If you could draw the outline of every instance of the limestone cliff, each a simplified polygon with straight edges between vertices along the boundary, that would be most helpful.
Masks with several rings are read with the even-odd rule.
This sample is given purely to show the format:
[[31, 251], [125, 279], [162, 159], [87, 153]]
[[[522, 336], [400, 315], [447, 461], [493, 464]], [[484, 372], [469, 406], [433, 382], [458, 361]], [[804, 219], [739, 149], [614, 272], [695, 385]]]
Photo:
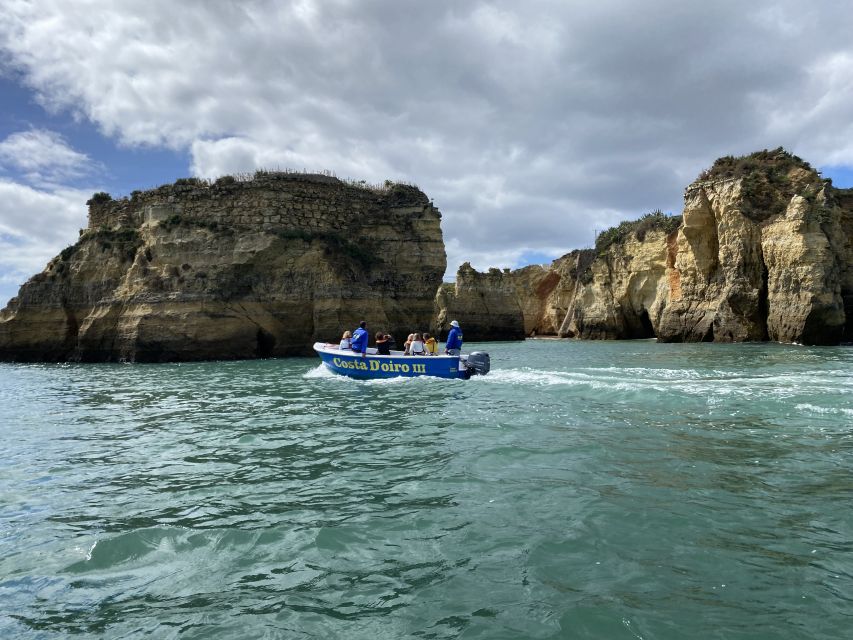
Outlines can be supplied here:
[[464, 333], [466, 340], [511, 340], [533, 335], [556, 335], [577, 293], [578, 272], [587, 268], [594, 253], [587, 250], [572, 252], [548, 265], [531, 265], [514, 271], [493, 269], [481, 274], [465, 263], [457, 271], [455, 283], [444, 283], [436, 296], [436, 310], [433, 328], [436, 333], [443, 336], [453, 318], [464, 322]]
[[836, 344], [845, 338], [845, 303], [853, 293], [848, 277], [852, 262], [850, 226], [853, 209], [844, 204], [844, 192], [835, 189], [801, 160], [776, 149], [739, 159], [722, 158], [707, 174], [686, 189], [683, 225], [675, 238], [672, 263], [667, 270], [668, 287], [662, 299], [664, 306], [655, 334], [663, 341], [722, 341], [767, 340], [813, 344]]
[[[496, 276], [506, 305], [488, 304], [496, 314], [492, 317], [476, 312], [478, 325], [504, 327], [513, 335], [520, 323], [525, 333], [596, 339], [657, 338], [662, 341], [705, 341], [730, 342], [767, 340], [830, 345], [853, 340], [853, 190], [837, 190], [802, 160], [779, 149], [737, 158], [722, 158], [685, 190], [683, 215], [675, 218], [652, 213], [637, 221], [623, 224], [600, 235], [594, 250], [570, 253], [547, 267], [529, 267], [484, 278], [475, 272], [464, 274], [464, 296], [456, 295], [454, 314], [463, 319], [472, 302], [489, 297], [482, 287], [494, 287]], [[439, 297], [437, 314], [440, 318], [446, 298]]]
[[317, 175], [258, 172], [252, 179], [223, 178], [212, 184], [187, 179], [117, 201], [98, 193], [90, 202], [89, 226], [77, 241], [28, 282], [0, 314], [0, 359], [26, 361], [153, 361], [240, 358], [307, 354], [314, 340], [339, 340], [341, 331], [366, 318], [372, 331], [382, 329], [401, 335], [416, 327], [428, 327], [433, 311], [433, 296], [447, 267], [438, 211], [419, 189], [398, 184], [372, 189]]
[[459, 267], [455, 284], [443, 284], [436, 294], [436, 315], [430, 331], [444, 340], [452, 319], [461, 319], [463, 323], [463, 333], [466, 340], [506, 340], [521, 339], [525, 336], [522, 312], [518, 304], [519, 297], [513, 284], [499, 269], [492, 269], [485, 273], [477, 273], [468, 262]]

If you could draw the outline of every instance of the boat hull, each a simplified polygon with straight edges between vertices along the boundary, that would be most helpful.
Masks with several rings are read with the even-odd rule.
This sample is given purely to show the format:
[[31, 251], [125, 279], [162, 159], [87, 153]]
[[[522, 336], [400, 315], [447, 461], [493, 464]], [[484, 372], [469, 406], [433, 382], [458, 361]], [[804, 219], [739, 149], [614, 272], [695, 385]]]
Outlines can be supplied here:
[[340, 350], [333, 346], [327, 346], [322, 343], [315, 343], [314, 348], [327, 368], [334, 373], [358, 379], [381, 379], [403, 377], [416, 377], [427, 376], [450, 379], [467, 379], [471, 375], [464, 363], [460, 363], [460, 356], [433, 356], [375, 355], [375, 349], [370, 349], [367, 355], [354, 354], [347, 350]]

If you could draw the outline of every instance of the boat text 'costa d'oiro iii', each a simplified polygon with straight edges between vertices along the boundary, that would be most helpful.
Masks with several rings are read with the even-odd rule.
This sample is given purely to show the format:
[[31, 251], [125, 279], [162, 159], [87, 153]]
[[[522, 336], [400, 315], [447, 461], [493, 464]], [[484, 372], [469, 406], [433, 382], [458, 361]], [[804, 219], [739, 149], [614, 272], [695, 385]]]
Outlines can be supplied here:
[[490, 370], [490, 358], [486, 352], [473, 352], [467, 355], [455, 356], [444, 355], [428, 356], [405, 356], [402, 351], [391, 351], [391, 355], [376, 355], [376, 348], [368, 348], [365, 356], [346, 350], [341, 350], [338, 346], [317, 342], [313, 346], [326, 367], [334, 373], [360, 379], [380, 379], [384, 378], [429, 376], [443, 378], [455, 378], [468, 379], [472, 375], [485, 375]]

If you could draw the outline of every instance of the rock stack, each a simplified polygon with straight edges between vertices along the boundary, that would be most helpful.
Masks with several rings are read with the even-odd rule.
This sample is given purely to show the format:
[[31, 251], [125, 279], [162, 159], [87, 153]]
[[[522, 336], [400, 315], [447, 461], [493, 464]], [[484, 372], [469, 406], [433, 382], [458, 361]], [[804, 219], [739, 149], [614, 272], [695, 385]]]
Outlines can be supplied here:
[[405, 334], [412, 327], [428, 327], [433, 314], [433, 298], [447, 267], [438, 211], [418, 188], [396, 184], [373, 188], [321, 175], [260, 172], [250, 179], [224, 178], [212, 183], [190, 179], [118, 200], [97, 193], [90, 202], [89, 225], [77, 242], [51, 261], [43, 272], [31, 278], [0, 314], [0, 359], [22, 361], [170, 361], [308, 355], [315, 340], [339, 339], [342, 328], [353, 328], [364, 318], [372, 329]]

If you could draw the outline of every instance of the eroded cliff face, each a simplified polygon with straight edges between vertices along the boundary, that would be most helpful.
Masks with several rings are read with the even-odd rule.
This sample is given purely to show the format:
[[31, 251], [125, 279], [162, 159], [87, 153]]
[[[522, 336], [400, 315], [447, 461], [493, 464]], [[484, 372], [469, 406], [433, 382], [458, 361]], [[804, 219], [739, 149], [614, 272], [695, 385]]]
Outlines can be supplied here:
[[[532, 267], [499, 274], [506, 306], [491, 305], [500, 314], [491, 319], [479, 314], [478, 324], [511, 327], [523, 324], [525, 333], [591, 339], [657, 338], [663, 342], [698, 341], [732, 342], [768, 340], [809, 344], [835, 344], [853, 339], [853, 190], [836, 190], [800, 159], [778, 150], [740, 158], [722, 158], [705, 175], [686, 189], [683, 215], [678, 219], [653, 215], [615, 229], [608, 242], [591, 251], [570, 253], [547, 267]], [[494, 286], [474, 272], [466, 274], [466, 300], [478, 300], [487, 295], [477, 286]], [[515, 297], [507, 296], [508, 283], [515, 283]]]
[[704, 341], [731, 342], [768, 340], [809, 344], [836, 344], [845, 339], [845, 297], [851, 295], [847, 276], [851, 262], [849, 226], [853, 210], [843, 207], [836, 191], [812, 171], [795, 166], [786, 174], [786, 189], [774, 192], [774, 201], [764, 208], [756, 207], [746, 178], [693, 183], [686, 191], [683, 226], [678, 231], [673, 267], [668, 271], [669, 289], [656, 335], [663, 341]]
[[577, 295], [562, 327], [561, 336], [589, 339], [629, 339], [654, 337], [656, 325], [663, 311], [661, 297], [668, 254], [667, 249], [666, 234], [657, 229], [646, 235], [642, 241], [633, 236], [612, 246], [592, 261], [587, 271], [582, 273]]
[[430, 331], [442, 339], [446, 337], [450, 322], [455, 319], [461, 320], [464, 338], [468, 341], [487, 340], [511, 340], [524, 338], [524, 322], [518, 294], [508, 273], [494, 268], [483, 274], [475, 271], [469, 263], [464, 263], [457, 272], [456, 283], [444, 283], [438, 290], [435, 300], [436, 312]]
[[226, 180], [210, 185], [195, 183], [163, 187], [119, 201], [97, 199], [90, 204], [90, 225], [80, 239], [22, 287], [19, 294], [0, 314], [0, 359], [24, 361], [154, 361], [244, 358], [308, 354], [314, 340], [339, 340], [342, 329], [352, 329], [364, 318], [372, 331], [381, 329], [402, 335], [414, 327], [427, 327], [433, 315], [433, 292], [440, 286], [446, 263], [439, 213], [419, 189], [398, 185], [379, 190], [359, 188], [328, 177], [296, 174], [262, 174], [249, 181]]
[[451, 320], [457, 319], [464, 323], [463, 329], [466, 340], [512, 340], [534, 335], [557, 335], [578, 290], [578, 272], [589, 264], [592, 253], [588, 251], [574, 251], [548, 265], [531, 265], [514, 271], [493, 269], [483, 273], [477, 272], [468, 262], [462, 265], [456, 273], [456, 282], [443, 284], [436, 297], [435, 321], [432, 326], [437, 335], [445, 335]]

